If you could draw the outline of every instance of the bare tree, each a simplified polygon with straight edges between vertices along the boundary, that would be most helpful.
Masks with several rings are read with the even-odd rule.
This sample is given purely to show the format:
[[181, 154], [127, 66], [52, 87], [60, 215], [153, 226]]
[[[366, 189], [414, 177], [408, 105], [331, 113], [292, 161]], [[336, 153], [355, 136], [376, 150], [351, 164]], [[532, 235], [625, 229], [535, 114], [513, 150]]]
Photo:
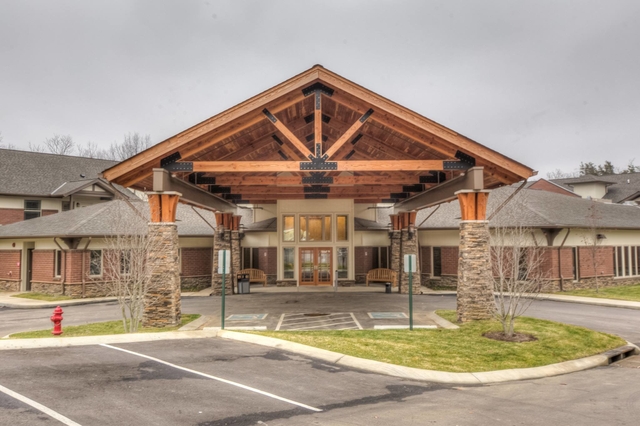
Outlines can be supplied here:
[[119, 161], [125, 160], [146, 149], [152, 145], [150, 135], [141, 135], [136, 132], [124, 135], [123, 143], [113, 143], [107, 151], [106, 155], [109, 159]]
[[103, 150], [99, 149], [95, 143], [89, 142], [85, 146], [79, 145], [77, 147], [77, 152], [80, 157], [93, 158], [105, 158], [106, 154]]
[[16, 149], [18, 148], [14, 145], [10, 143], [5, 144], [1, 142], [4, 140], [0, 131], [0, 149]]
[[580, 175], [579, 171], [575, 170], [571, 172], [565, 172], [560, 169], [556, 169], [554, 170], [546, 173], [547, 180], [548, 179], [557, 179], [570, 178], [579, 177]]
[[[533, 229], [520, 225], [521, 219], [517, 216], [520, 209], [512, 205], [509, 209], [498, 216], [499, 220], [491, 231], [490, 243], [494, 290], [496, 307], [494, 315], [502, 325], [505, 339], [512, 339], [514, 335], [514, 323], [516, 319], [524, 314], [539, 293], [546, 276], [544, 269], [545, 248], [538, 245]], [[521, 199], [513, 202], [522, 203]]]
[[75, 145], [71, 136], [69, 135], [60, 135], [56, 134], [52, 137], [48, 138], [44, 141], [44, 145], [49, 152], [54, 154], [63, 155], [72, 155], [75, 149]]
[[135, 210], [134, 203], [129, 204], [124, 201], [113, 201], [107, 213], [110, 226], [114, 234], [106, 238], [106, 252], [103, 257], [108, 276], [107, 283], [110, 295], [116, 297], [120, 307], [124, 329], [129, 333], [137, 332], [140, 326], [144, 312], [145, 300], [153, 291], [154, 286], [151, 269], [147, 261], [148, 254], [159, 249], [157, 239], [151, 235], [146, 220], [139, 211]]
[[30, 151], [35, 152], [40, 152], [42, 153], [46, 152], [46, 148], [39, 144], [34, 144], [30, 142], [29, 142], [28, 146]]
[[587, 222], [589, 227], [582, 236], [582, 241], [587, 251], [586, 252], [588, 259], [584, 259], [593, 267], [594, 280], [596, 293], [599, 293], [599, 272], [603, 265], [603, 259], [599, 252], [603, 239], [603, 234], [599, 233], [601, 219], [602, 219], [599, 209], [599, 203], [594, 200], [588, 210]]

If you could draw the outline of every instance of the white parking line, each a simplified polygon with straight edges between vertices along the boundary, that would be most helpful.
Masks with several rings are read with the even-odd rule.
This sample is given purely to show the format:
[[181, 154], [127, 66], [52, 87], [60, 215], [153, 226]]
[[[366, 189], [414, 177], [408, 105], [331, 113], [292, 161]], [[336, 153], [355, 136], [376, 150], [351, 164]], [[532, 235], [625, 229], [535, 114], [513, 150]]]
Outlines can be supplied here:
[[351, 316], [354, 322], [357, 324], [358, 328], [358, 329], [362, 330], [363, 328], [359, 322], [356, 318], [354, 314], [355, 313], [350, 313]]
[[[323, 324], [323, 325], [314, 326], [306, 327], [290, 328], [283, 331], [289, 331], [306, 330], [325, 327], [328, 326]], [[329, 324], [330, 326], [334, 326], [346, 324], [353, 324], [353, 322], [351, 321], [345, 321], [347, 322], [342, 322]]]
[[278, 331], [279, 331], [285, 316], [284, 312], [281, 316], [279, 321], [275, 330]]
[[275, 399], [294, 405], [316, 412], [320, 412], [323, 410], [304, 404], [267, 392], [235, 382], [190, 369], [183, 367], [152, 357], [139, 353], [106, 344], [99, 344], [102, 346], [127, 353], [154, 361], [171, 367], [208, 378], [231, 385]]
[[0, 386], [0, 391], [8, 395], [13, 398], [18, 400], [46, 414], [64, 424], [68, 426], [81, 426], [81, 425], [35, 401], [34, 401], [27, 397], [17, 393], [1, 385]]

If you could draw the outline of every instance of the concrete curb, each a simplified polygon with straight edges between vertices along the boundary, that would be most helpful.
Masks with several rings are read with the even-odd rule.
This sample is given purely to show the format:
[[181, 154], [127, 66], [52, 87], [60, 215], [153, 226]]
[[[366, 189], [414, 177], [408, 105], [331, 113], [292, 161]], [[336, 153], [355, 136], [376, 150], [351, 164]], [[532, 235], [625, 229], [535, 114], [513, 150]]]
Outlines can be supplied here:
[[5, 307], [15, 309], [37, 309], [54, 308], [58, 306], [64, 307], [67, 306], [74, 306], [110, 302], [117, 301], [117, 298], [113, 297], [114, 298], [101, 298], [81, 299], [63, 300], [55, 302], [28, 303], [12, 303], [0, 302], [0, 307]]
[[[307, 356], [331, 363], [376, 373], [414, 380], [452, 384], [485, 384], [548, 377], [580, 371], [608, 364], [611, 356], [607, 353], [570, 361], [544, 366], [529, 368], [469, 373], [456, 373], [421, 369], [390, 364], [377, 361], [359, 358], [280, 339], [270, 337], [224, 330], [219, 330], [218, 337], [270, 347]], [[636, 354], [640, 353], [640, 349], [634, 345], [630, 344]]]
[[81, 346], [103, 344], [103, 343], [112, 344], [125, 343], [146, 342], [164, 340], [172, 340], [191, 339], [216, 337], [219, 333], [215, 330], [200, 330], [196, 331], [180, 331], [153, 333], [143, 333], [112, 335], [73, 337], [58, 337], [26, 339], [0, 339], [0, 350], [30, 349], [43, 348]]

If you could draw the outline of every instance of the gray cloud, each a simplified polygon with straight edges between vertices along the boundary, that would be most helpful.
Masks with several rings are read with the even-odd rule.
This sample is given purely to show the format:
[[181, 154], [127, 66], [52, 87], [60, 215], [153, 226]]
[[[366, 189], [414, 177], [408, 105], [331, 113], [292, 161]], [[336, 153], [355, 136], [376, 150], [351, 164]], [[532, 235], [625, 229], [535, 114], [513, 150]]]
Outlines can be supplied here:
[[244, 100], [317, 63], [488, 146], [541, 171], [575, 168], [581, 160], [599, 162], [609, 159], [619, 166], [640, 155], [640, 86], [636, 80], [640, 72], [640, 4], [636, 1], [385, 1], [281, 1], [223, 2], [210, 0], [202, 2], [138, 1], [9, 1], [0, 3], [0, 129], [6, 142], [25, 148], [55, 133], [71, 134], [77, 142], [111, 143], [131, 131], [147, 132], [157, 142]]

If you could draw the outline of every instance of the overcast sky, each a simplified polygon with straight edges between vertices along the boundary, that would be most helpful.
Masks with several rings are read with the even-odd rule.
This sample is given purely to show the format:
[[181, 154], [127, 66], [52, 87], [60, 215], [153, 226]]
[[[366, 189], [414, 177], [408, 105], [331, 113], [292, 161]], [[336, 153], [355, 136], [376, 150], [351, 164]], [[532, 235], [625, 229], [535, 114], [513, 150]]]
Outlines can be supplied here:
[[70, 134], [77, 143], [93, 142], [105, 147], [132, 131], [150, 135], [155, 144], [272, 86], [318, 63], [337, 73], [539, 171], [541, 176], [554, 169], [574, 170], [581, 161], [601, 162], [607, 159], [622, 167], [632, 158], [640, 166], [640, 0], [565, 1], [475, 1], [344, 1], [129, 1], [5, 1], [0, 1], [0, 131], [5, 143], [23, 149], [54, 134]]

